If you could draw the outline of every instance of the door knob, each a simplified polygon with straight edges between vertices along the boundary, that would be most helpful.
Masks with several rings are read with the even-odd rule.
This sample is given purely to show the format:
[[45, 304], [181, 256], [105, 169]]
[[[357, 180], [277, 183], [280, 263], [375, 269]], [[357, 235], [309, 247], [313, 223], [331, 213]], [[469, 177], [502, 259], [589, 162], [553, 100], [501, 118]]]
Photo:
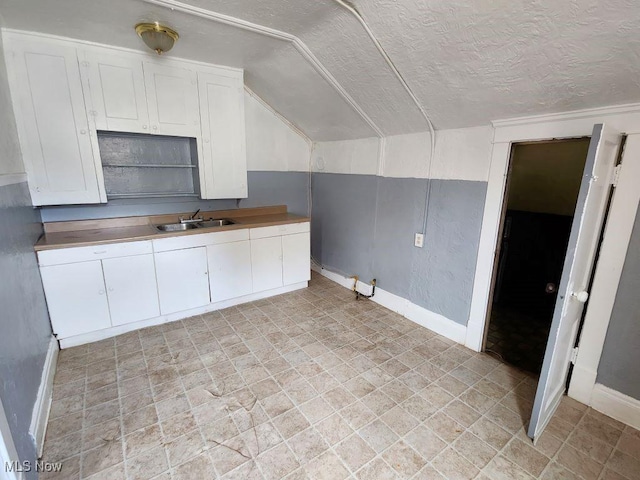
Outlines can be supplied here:
[[572, 292], [571, 296], [577, 298], [575, 299], [581, 303], [585, 303], [588, 299], [590, 294], [586, 291], [581, 291], [579, 292]]

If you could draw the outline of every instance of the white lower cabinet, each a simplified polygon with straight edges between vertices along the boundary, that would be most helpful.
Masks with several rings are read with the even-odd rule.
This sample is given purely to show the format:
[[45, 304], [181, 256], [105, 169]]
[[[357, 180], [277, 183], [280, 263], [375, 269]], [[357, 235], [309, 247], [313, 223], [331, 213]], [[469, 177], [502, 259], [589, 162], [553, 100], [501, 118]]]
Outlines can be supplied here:
[[77, 335], [111, 327], [110, 317], [102, 268], [100, 260], [85, 262], [41, 267], [41, 274], [54, 334], [61, 338]]
[[203, 306], [210, 303], [209, 282], [207, 267], [207, 254], [206, 247], [192, 248], [155, 253], [158, 292], [160, 301], [160, 310], [163, 315]]
[[128, 257], [106, 259], [102, 261], [111, 318], [111, 324], [114, 326], [126, 324], [159, 316], [160, 312], [154, 260], [153, 254]]
[[255, 239], [251, 239], [251, 254], [252, 274], [253, 292], [259, 292], [277, 288], [283, 286], [282, 258], [282, 246], [281, 237], [274, 237]]
[[215, 245], [207, 245], [207, 252], [211, 302], [217, 302], [252, 294], [252, 278], [251, 249], [249, 240]]
[[186, 317], [189, 310], [200, 308], [202, 312], [215, 308], [211, 304], [240, 298], [253, 294], [258, 298], [265, 296], [263, 292], [293, 285], [297, 288], [310, 279], [310, 236], [308, 222], [284, 225], [161, 238], [152, 240], [47, 250], [38, 252], [38, 259], [53, 329], [63, 348], [108, 337], [136, 328], [136, 322], [147, 321], [145, 325], [167, 321], [162, 316], [171, 314], [169, 320]]
[[289, 235], [282, 236], [283, 279], [284, 285], [290, 285], [310, 280], [310, 232]]

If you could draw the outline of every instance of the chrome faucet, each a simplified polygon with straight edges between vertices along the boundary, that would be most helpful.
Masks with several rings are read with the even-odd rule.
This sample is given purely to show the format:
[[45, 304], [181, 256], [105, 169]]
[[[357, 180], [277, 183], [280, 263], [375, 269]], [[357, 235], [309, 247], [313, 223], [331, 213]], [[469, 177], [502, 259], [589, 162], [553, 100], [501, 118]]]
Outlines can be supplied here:
[[203, 220], [202, 216], [198, 217], [195, 216], [200, 212], [200, 208], [188, 218], [180, 217], [180, 223], [184, 224], [187, 223], [195, 223], [203, 221]]

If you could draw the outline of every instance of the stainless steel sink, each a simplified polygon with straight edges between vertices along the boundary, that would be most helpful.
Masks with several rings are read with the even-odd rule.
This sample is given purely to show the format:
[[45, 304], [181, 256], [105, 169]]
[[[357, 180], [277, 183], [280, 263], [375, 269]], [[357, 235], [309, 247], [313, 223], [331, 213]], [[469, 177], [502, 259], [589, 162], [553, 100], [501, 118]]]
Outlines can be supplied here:
[[236, 223], [229, 219], [219, 219], [215, 220], [211, 219], [206, 221], [198, 222], [196, 225], [201, 228], [219, 227], [221, 226], [230, 225], [234, 225], [232, 224]]
[[157, 229], [164, 232], [171, 232], [184, 231], [192, 229], [198, 228], [197, 224], [191, 223], [174, 223], [172, 224], [168, 224], [156, 225]]

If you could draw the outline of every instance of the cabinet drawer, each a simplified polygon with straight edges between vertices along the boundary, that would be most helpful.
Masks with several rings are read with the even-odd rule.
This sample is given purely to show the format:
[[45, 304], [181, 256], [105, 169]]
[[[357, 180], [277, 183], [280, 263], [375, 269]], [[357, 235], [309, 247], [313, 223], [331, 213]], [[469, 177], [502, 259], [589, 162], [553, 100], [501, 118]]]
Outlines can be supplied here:
[[310, 222], [303, 222], [301, 223], [295, 223], [289, 224], [255, 228], [250, 229], [250, 239], [257, 239], [278, 236], [309, 232], [310, 230]]
[[51, 250], [39, 251], [38, 256], [39, 266], [46, 266], [64, 264], [119, 257], [148, 254], [152, 253], [152, 245], [151, 241], [141, 241], [137, 242], [129, 242], [113, 244], [82, 247], [63, 248]]
[[249, 233], [248, 229], [240, 229], [226, 231], [192, 235], [186, 235], [164, 238], [152, 241], [154, 252], [161, 252], [212, 245], [241, 241], [249, 239]]

